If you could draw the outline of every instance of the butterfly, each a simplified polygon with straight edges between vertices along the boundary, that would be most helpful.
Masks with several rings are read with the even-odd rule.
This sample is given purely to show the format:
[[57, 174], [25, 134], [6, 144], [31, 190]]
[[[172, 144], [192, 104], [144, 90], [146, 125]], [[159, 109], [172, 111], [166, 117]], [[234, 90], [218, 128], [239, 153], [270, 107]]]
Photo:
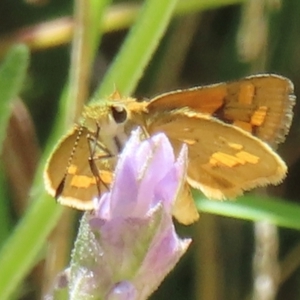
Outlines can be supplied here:
[[190, 224], [196, 221], [199, 215], [191, 195], [190, 187], [200, 190], [206, 197], [217, 200], [232, 199], [253, 188], [270, 184], [279, 184], [286, 177], [287, 165], [273, 149], [278, 143], [283, 142], [292, 122], [295, 99], [292, 82], [287, 78], [271, 74], [262, 74], [248, 77], [235, 81], [191, 88], [162, 94], [148, 101], [139, 101], [130, 97], [121, 97], [117, 91], [106, 99], [92, 102], [84, 107], [80, 121], [62, 138], [47, 161], [44, 176], [46, 190], [61, 204], [83, 210], [93, 209], [93, 199], [108, 190], [113, 179], [116, 162], [132, 130], [139, 125], [147, 137], [159, 132], [163, 132], [168, 136], [176, 155], [180, 150], [184, 142], [188, 147], [188, 165], [186, 182], [174, 206], [173, 214], [178, 221], [184, 224]]

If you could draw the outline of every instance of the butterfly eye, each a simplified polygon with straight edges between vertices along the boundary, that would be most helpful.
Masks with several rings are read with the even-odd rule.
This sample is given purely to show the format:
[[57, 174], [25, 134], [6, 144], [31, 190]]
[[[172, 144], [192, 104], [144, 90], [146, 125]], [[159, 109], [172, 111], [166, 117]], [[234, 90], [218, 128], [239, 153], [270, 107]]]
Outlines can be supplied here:
[[127, 118], [127, 113], [126, 109], [122, 106], [112, 106], [111, 109], [112, 115], [114, 119], [117, 124], [125, 122]]

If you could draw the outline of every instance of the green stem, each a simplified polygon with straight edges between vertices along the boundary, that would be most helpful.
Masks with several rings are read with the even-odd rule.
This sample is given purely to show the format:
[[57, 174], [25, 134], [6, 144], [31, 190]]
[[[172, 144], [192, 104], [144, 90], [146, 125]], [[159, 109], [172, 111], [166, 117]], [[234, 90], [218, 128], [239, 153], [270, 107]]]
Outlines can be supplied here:
[[107, 96], [115, 90], [115, 88], [122, 94], [127, 95], [131, 94], [143, 73], [145, 66], [150, 60], [160, 40], [164, 33], [171, 18], [173, 10], [175, 7], [177, 0], [162, 1], [160, 0], [151, 0], [146, 1], [138, 17], [137, 21], [123, 45], [118, 56], [107, 73], [100, 87], [95, 95], [94, 100]]
[[[40, 163], [31, 193], [32, 204], [29, 208], [21, 221], [20, 221], [15, 230], [0, 252], [0, 300], [10, 299], [13, 292], [15, 292], [17, 287], [30, 270], [33, 265], [37, 255], [44, 245], [47, 237], [55, 225], [60, 216], [62, 211], [62, 207], [56, 204], [54, 200], [50, 197], [45, 195], [43, 184], [43, 178], [42, 174], [46, 160], [50, 153], [50, 151], [54, 146], [49, 143]], [[61, 99], [61, 117], [57, 120], [55, 128], [51, 137], [51, 141], [57, 141], [62, 132], [65, 128], [67, 123], [66, 120], [68, 103], [67, 96], [70, 92], [70, 89], [75, 87], [67, 84]], [[98, 13], [92, 13], [94, 19], [88, 24], [93, 28], [98, 27], [99, 21], [103, 17], [106, 5], [108, 4], [108, 0], [93, 0], [93, 11]], [[91, 48], [95, 51], [99, 37], [94, 34], [90, 40]]]
[[8, 53], [0, 68], [0, 152], [1, 152], [4, 139], [6, 135], [6, 129], [11, 112], [11, 103], [15, 98], [18, 94], [21, 88], [27, 69], [29, 61], [29, 52], [27, 47], [23, 45], [17, 45], [12, 48]]
[[24, 276], [26, 276], [32, 266], [37, 255], [44, 245], [47, 236], [56, 223], [63, 208], [56, 204], [47, 197], [43, 197], [34, 202], [24, 217], [20, 222], [8, 241], [1, 250], [0, 259], [1, 272], [0, 273], [0, 298], [4, 300], [9, 299], [12, 293], [15, 292], [16, 288]]
[[70, 74], [69, 72], [70, 83], [69, 94], [66, 103], [66, 115], [68, 115], [68, 123], [73, 124], [73, 122], [77, 120], [82, 110], [84, 104], [87, 100], [90, 88], [90, 82], [92, 67], [97, 46], [100, 42], [99, 28], [98, 24], [102, 16], [98, 14], [109, 4], [110, 0], [101, 0], [103, 1], [93, 0], [88, 1], [84, 0], [75, 0], [74, 34], [72, 52]]

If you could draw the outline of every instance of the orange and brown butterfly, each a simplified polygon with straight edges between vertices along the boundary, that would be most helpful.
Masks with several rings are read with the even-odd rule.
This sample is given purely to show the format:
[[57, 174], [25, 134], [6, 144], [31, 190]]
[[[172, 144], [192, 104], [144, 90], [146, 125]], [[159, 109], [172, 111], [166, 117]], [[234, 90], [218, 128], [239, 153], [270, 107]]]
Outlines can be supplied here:
[[199, 216], [190, 192], [190, 187], [201, 190], [208, 198], [220, 200], [232, 199], [253, 188], [270, 184], [279, 184], [286, 176], [287, 166], [272, 148], [283, 141], [289, 130], [293, 115], [292, 109], [295, 102], [291, 80], [277, 75], [265, 74], [245, 78], [238, 81], [198, 87], [162, 94], [148, 102], [138, 102], [132, 98], [122, 98], [117, 92], [106, 100], [92, 103], [84, 108], [81, 120], [62, 139], [54, 150], [47, 163], [44, 175], [46, 189], [59, 203], [82, 210], [88, 210], [93, 208], [92, 200], [108, 189], [113, 179], [113, 174], [117, 159], [133, 128], [141, 126], [145, 134], [150, 136], [157, 132], [165, 132], [177, 154], [183, 143], [188, 144], [188, 166], [186, 183], [174, 207], [173, 214], [180, 223], [189, 224], [197, 220]]

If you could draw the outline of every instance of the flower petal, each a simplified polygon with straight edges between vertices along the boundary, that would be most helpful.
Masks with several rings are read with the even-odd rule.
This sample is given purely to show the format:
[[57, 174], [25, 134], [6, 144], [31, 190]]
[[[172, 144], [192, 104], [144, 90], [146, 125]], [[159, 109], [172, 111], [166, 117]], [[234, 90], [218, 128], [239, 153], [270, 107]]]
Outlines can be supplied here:
[[116, 284], [109, 293], [106, 298], [108, 300], [133, 300], [137, 299], [137, 293], [136, 289], [133, 284], [132, 284], [128, 281], [121, 281]]
[[174, 266], [186, 250], [191, 241], [187, 239], [183, 240], [177, 236], [172, 220], [171, 211], [185, 178], [187, 161], [187, 147], [184, 146], [176, 160], [170, 143], [164, 134], [158, 134], [146, 140], [141, 140], [142, 130], [135, 130], [120, 156], [115, 173], [115, 178], [110, 191], [102, 196], [96, 203], [95, 212], [85, 214], [82, 220], [70, 267], [70, 294], [75, 300], [77, 295], [85, 299], [92, 299], [93, 294], [108, 299], [143, 299], [149, 296], [158, 286], [162, 280]]

